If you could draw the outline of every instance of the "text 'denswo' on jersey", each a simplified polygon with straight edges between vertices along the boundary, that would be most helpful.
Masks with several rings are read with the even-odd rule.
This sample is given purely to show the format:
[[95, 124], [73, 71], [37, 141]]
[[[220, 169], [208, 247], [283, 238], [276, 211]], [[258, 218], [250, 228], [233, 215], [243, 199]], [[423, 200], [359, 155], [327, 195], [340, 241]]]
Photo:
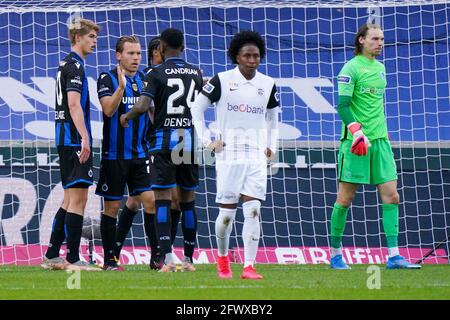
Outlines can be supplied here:
[[182, 143], [185, 151], [189, 151], [194, 150], [194, 133], [190, 106], [194, 101], [197, 94], [201, 91], [202, 81], [202, 75], [199, 69], [189, 64], [180, 58], [176, 57], [168, 59], [163, 63], [153, 68], [148, 74], [148, 83], [141, 95], [147, 95], [153, 99], [155, 109], [154, 118], [153, 129], [150, 136], [150, 152], [169, 152]]

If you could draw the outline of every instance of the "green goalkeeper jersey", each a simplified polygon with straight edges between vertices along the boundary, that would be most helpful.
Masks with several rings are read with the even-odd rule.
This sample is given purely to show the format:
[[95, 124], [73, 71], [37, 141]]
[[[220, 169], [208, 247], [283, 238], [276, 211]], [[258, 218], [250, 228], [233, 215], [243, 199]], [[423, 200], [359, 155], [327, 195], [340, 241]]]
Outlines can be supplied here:
[[[345, 64], [338, 76], [338, 92], [339, 96], [351, 96], [351, 102], [350, 109], [356, 121], [362, 125], [363, 131], [369, 140], [381, 138], [387, 138], [387, 130], [386, 119], [384, 111], [384, 96], [386, 85], [386, 78], [385, 65], [374, 59], [369, 59], [362, 55], [357, 55]], [[341, 139], [352, 139], [352, 135], [347, 129], [346, 125], [343, 123]]]

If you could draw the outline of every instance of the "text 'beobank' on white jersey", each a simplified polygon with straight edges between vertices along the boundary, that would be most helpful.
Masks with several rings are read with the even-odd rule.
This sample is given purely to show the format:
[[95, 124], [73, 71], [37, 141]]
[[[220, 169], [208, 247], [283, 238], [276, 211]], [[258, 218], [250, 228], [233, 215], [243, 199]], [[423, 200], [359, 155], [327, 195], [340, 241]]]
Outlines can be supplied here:
[[217, 160], [226, 158], [231, 159], [264, 159], [264, 150], [269, 147], [268, 138], [267, 110], [279, 107], [279, 98], [274, 81], [272, 78], [260, 73], [257, 71], [254, 77], [249, 81], [243, 76], [238, 67], [231, 70], [217, 74], [204, 86], [201, 93], [207, 97], [211, 102], [216, 104], [215, 110], [216, 114], [216, 138], [225, 142], [224, 152], [216, 155]]

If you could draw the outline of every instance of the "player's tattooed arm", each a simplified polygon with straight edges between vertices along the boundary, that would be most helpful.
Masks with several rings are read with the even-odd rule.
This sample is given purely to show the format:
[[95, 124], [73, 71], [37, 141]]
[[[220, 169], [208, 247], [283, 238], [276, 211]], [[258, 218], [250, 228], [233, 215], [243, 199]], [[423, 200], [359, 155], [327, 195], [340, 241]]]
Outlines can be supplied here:
[[146, 95], [141, 95], [135, 105], [127, 113], [122, 115], [120, 118], [120, 120], [122, 127], [128, 127], [128, 121], [136, 118], [150, 109], [152, 104], [152, 98]]

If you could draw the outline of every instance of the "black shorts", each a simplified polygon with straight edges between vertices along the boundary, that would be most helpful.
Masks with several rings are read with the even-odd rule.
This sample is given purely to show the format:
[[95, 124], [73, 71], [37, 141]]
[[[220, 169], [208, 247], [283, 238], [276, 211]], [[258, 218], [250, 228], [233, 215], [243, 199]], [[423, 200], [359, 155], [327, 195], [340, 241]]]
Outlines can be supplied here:
[[129, 195], [132, 196], [138, 195], [143, 192], [151, 190], [151, 172], [154, 171], [148, 158], [143, 158], [141, 159], [135, 159], [125, 160], [121, 159], [115, 160], [107, 160], [103, 159], [101, 162], [100, 175], [96, 190], [96, 194], [102, 196], [108, 201], [121, 200], [125, 193], [125, 187], [127, 184]]
[[198, 164], [191, 161], [190, 165], [185, 163], [178, 164], [174, 164], [171, 159], [171, 152], [157, 152], [150, 156], [153, 163], [155, 174], [155, 176], [153, 180], [152, 189], [163, 189], [178, 186], [186, 190], [193, 190], [197, 188], [199, 183], [198, 180]]
[[81, 151], [81, 146], [58, 146], [57, 148], [59, 156], [60, 166], [61, 179], [62, 185], [64, 189], [71, 188], [87, 188], [93, 184], [93, 158], [92, 151], [88, 160], [84, 164], [80, 164], [79, 159], [77, 152]]

